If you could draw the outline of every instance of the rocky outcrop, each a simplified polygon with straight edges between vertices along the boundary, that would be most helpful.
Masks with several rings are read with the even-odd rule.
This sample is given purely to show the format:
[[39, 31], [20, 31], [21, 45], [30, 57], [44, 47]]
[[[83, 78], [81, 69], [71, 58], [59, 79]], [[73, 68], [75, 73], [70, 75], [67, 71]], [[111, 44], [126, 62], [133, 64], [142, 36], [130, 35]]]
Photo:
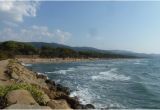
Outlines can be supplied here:
[[15, 60], [11, 60], [8, 65], [8, 70], [6, 71], [6, 75], [17, 82], [23, 82], [31, 84], [37, 85], [41, 87], [47, 87], [47, 83], [46, 85], [45, 81], [47, 77], [43, 75], [38, 75], [38, 74], [34, 72], [29, 70], [22, 65], [17, 61]]
[[48, 102], [47, 106], [51, 107], [53, 109], [71, 109], [67, 102], [65, 101], [67, 100], [52, 100]]
[[26, 90], [14, 90], [10, 92], [6, 95], [7, 102], [9, 105], [14, 104], [19, 104], [34, 105], [38, 105], [38, 104], [34, 99], [30, 93]]
[[[82, 105], [76, 97], [73, 98], [69, 96], [69, 95], [71, 91], [68, 87], [65, 87], [60, 84], [56, 84], [53, 80], [48, 79], [48, 78], [46, 75], [40, 74], [37, 73], [29, 70], [22, 65], [16, 60], [11, 60], [8, 65], [7, 70], [5, 73], [9, 80], [15, 83], [12, 84], [21, 84], [25, 83], [33, 86], [28, 86], [30, 87], [35, 86], [37, 87], [39, 92], [35, 91], [35, 93], [42, 95], [43, 93], [43, 99], [36, 97], [39, 96], [34, 94], [33, 96], [32, 91], [31, 91], [27, 89], [23, 90], [24, 89], [13, 90], [7, 93], [6, 97], [4, 98], [3, 96], [3, 100], [8, 99], [4, 102], [7, 102], [7, 104], [5, 103], [1, 105], [0, 106], [2, 108], [8, 106], [7, 109], [50, 109], [50, 108], [55, 109], [93, 109], [94, 107], [92, 104]], [[43, 100], [43, 104], [41, 103], [42, 101]]]

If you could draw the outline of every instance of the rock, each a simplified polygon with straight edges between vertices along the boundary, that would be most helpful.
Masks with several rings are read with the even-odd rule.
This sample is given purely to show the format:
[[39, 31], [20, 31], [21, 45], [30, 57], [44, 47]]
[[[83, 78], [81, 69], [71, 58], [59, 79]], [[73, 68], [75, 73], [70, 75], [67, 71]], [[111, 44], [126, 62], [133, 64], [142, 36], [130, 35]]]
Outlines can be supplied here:
[[13, 79], [14, 79], [18, 80], [19, 78], [19, 77], [14, 71], [11, 75]]
[[86, 107], [82, 104], [76, 104], [78, 105], [74, 108], [77, 109], [84, 109]]
[[86, 104], [84, 107], [84, 109], [95, 109], [95, 107], [91, 104]]
[[10, 69], [8, 69], [5, 71], [5, 75], [10, 78], [12, 78], [12, 74], [11, 76], [12, 72]]
[[7, 105], [7, 101], [5, 97], [4, 96], [0, 96], [0, 109], [2, 109], [6, 107]]
[[31, 92], [29, 92], [26, 90], [14, 90], [10, 92], [6, 95], [7, 103], [9, 104], [13, 104], [17, 103], [18, 104], [22, 104], [35, 105], [35, 104], [38, 105], [36, 101], [34, 99], [30, 93]]
[[62, 100], [64, 99], [60, 100], [52, 100], [48, 102], [47, 106], [51, 107], [53, 109], [71, 109], [67, 102], [65, 101], [67, 100]]
[[14, 72], [12, 68], [9, 68], [9, 69], [5, 71], [5, 74], [11, 79], [17, 79], [15, 80], [19, 79], [19, 76]]
[[79, 101], [75, 98], [72, 98], [67, 95], [63, 94], [59, 95], [61, 96], [54, 98], [57, 99], [65, 99], [67, 101], [71, 108], [76, 109], [78, 109], [76, 108], [80, 106], [80, 105]]
[[39, 78], [46, 80], [47, 80], [47, 76], [43, 74], [36, 74], [36, 77]]
[[44, 103], [48, 103], [50, 100], [50, 99], [47, 94], [44, 94], [43, 99]]
[[52, 80], [47, 79], [46, 81], [45, 79], [45, 82], [48, 86], [50, 90], [52, 90], [56, 91], [56, 86], [55, 88], [56, 85], [54, 81]]
[[61, 91], [67, 94], [68, 95], [69, 95], [71, 91], [70, 90], [68, 87], [65, 87], [60, 84], [57, 84], [56, 87], [58, 91]]
[[56, 85], [55, 82], [55, 81], [47, 79], [48, 80], [45, 80], [46, 83], [54, 86]]
[[33, 105], [19, 104], [15, 104], [11, 105], [5, 108], [6, 109], [16, 109], [14, 110], [19, 109], [48, 109], [46, 110], [50, 109], [51, 110], [51, 108], [47, 106], [45, 106]]

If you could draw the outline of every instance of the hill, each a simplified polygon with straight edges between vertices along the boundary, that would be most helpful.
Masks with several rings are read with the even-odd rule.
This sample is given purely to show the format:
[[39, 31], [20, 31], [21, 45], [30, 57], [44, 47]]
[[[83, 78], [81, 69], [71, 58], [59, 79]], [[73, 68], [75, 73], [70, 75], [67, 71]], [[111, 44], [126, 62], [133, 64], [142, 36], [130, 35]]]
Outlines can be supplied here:
[[38, 55], [39, 57], [48, 58], [52, 58], [56, 57], [63, 58], [100, 58], [138, 58], [149, 57], [152, 55], [136, 53], [127, 51], [113, 50], [102, 50], [90, 47], [73, 47], [65, 45], [54, 43], [35, 42], [23, 42], [11, 41], [7, 41], [5, 42], [1, 42], [0, 45], [0, 58], [3, 59], [8, 58], [12, 58], [16, 56], [17, 55]]
[[73, 47], [61, 44], [55, 43], [51, 43], [37, 42], [27, 42], [30, 44], [38, 48], [41, 48], [43, 46], [50, 46], [56, 48], [58, 47], [67, 48], [73, 49], [75, 51], [92, 51], [100, 53], [106, 53], [120, 55], [130, 56], [139, 57], [159, 57], [160, 55], [156, 54], [151, 54], [139, 53], [130, 51], [122, 50], [104, 50], [91, 47]]

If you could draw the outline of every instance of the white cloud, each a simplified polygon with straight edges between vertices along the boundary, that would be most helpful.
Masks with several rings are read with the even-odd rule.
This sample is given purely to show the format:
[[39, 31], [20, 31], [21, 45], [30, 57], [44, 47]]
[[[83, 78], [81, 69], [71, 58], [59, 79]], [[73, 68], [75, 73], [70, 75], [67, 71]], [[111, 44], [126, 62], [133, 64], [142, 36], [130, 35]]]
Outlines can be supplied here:
[[0, 40], [3, 41], [10, 40], [23, 41], [34, 42], [32, 41], [37, 42], [54, 42], [63, 43], [63, 44], [67, 42], [67, 40], [71, 37], [71, 33], [63, 31], [59, 29], [55, 30], [49, 30], [48, 27], [44, 26], [40, 26], [34, 25], [33, 26], [26, 28], [20, 29], [16, 30], [18, 29], [9, 28], [5, 28], [0, 31]]
[[36, 16], [37, 8], [38, 8], [40, 3], [36, 1], [24, 1], [8, 0], [1, 0], [0, 3], [0, 19], [3, 23], [3, 21], [16, 22], [23, 22], [25, 16], [26, 17], [34, 17]]
[[61, 31], [63, 30], [57, 29], [55, 33], [55, 35], [59, 37], [60, 39], [60, 43], [65, 43], [65, 41], [66, 41], [70, 38], [71, 34], [72, 33]]

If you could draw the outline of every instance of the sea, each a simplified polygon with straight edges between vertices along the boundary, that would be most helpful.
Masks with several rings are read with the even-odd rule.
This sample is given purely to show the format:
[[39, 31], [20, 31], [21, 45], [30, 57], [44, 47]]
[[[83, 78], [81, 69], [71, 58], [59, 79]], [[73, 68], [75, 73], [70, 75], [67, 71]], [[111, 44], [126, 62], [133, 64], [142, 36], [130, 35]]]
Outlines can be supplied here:
[[103, 60], [89, 61], [81, 62], [59, 63], [52, 63], [26, 64], [27, 68], [37, 72], [46, 74], [49, 78], [54, 80], [57, 83], [61, 84], [70, 88], [71, 92], [70, 96], [72, 97], [77, 96], [82, 104], [87, 104], [91, 103], [97, 108], [116, 108], [121, 109], [125, 108], [132, 109], [142, 109], [140, 108], [153, 109], [160, 108], [160, 59], [156, 58], [154, 59], [113, 59]]

